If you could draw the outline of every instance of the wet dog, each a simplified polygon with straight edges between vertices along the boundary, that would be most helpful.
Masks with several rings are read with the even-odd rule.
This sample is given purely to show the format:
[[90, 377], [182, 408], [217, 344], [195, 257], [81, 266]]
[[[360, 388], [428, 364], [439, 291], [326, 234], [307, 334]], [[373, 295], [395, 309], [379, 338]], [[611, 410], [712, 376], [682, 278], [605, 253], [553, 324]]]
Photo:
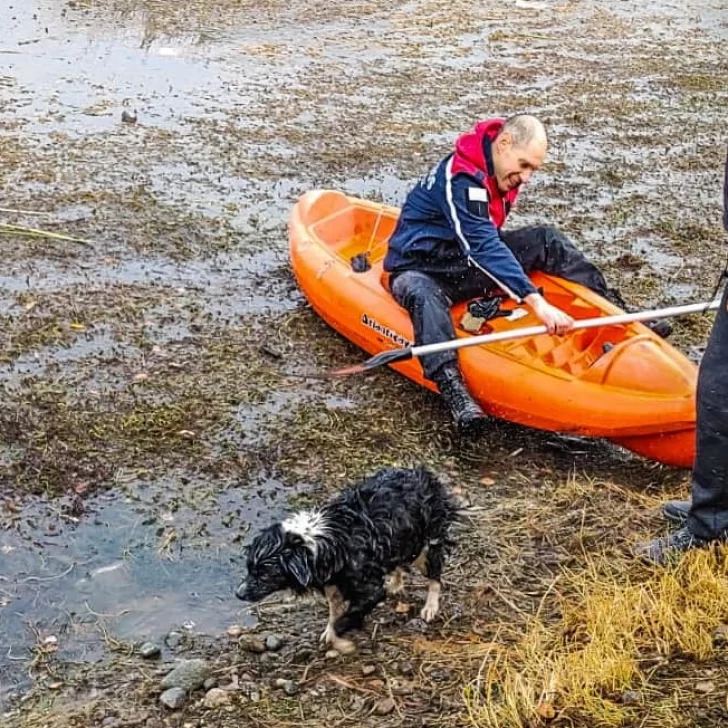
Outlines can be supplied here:
[[452, 544], [450, 530], [457, 517], [457, 507], [451, 495], [435, 476], [426, 469], [386, 468], [344, 490], [334, 499], [319, 509], [300, 512], [259, 532], [247, 550], [247, 577], [237, 589], [236, 596], [244, 601], [256, 602], [275, 592], [288, 589], [299, 595], [314, 591], [324, 594], [329, 604], [329, 621], [320, 639], [341, 653], [354, 652], [355, 644], [341, 635], [361, 627], [365, 618], [385, 596], [385, 579], [390, 578], [389, 593], [396, 593], [403, 588], [403, 571], [413, 564], [421, 569], [429, 581], [426, 602], [419, 615], [428, 623], [438, 615], [442, 572], [447, 551]]

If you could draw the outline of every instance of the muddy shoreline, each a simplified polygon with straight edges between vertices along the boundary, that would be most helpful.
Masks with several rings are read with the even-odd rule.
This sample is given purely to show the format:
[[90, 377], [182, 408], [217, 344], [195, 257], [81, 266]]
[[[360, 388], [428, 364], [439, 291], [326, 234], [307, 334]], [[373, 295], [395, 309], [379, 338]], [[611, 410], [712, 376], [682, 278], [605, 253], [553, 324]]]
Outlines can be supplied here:
[[[485, 663], [521, 639], [535, 613], [558, 622], [560, 574], [583, 572], [590, 558], [621, 559], [630, 542], [664, 527], [657, 511], [662, 497], [685, 494], [688, 474], [635, 458], [609, 445], [494, 423], [482, 448], [457, 442], [438, 399], [387, 370], [362, 379], [324, 380], [317, 374], [361, 359], [363, 354], [327, 328], [308, 308], [289, 271], [286, 225], [292, 204], [307, 189], [327, 186], [399, 206], [411, 183], [479, 116], [527, 110], [542, 116], [552, 137], [548, 163], [525, 192], [510, 224], [557, 223], [600, 263], [630, 301], [648, 307], [705, 300], [711, 295], [726, 254], [721, 228], [719, 162], [727, 136], [728, 16], [717, 2], [670, 3], [525, 0], [457, 9], [440, 0], [416, 0], [394, 7], [378, 0], [349, 4], [209, 1], [184, 6], [145, 0], [18, 0], [0, 14], [0, 142], [1, 222], [71, 236], [75, 241], [0, 231], [0, 433], [0, 726], [67, 726], [258, 725], [492, 725], [463, 697]], [[375, 467], [425, 462], [466, 498], [471, 511], [446, 580], [444, 618], [426, 629], [415, 618], [425, 585], [378, 609], [356, 658], [328, 658], [317, 642], [324, 607], [311, 604], [251, 611], [232, 597], [249, 532], [295, 507], [314, 503]], [[713, 725], [722, 714], [728, 672], [720, 649], [697, 662], [676, 648], [643, 688], [655, 699], [630, 706], [611, 694], [629, 726]], [[159, 704], [160, 681], [174, 659], [207, 659], [217, 686], [230, 688], [219, 706], [206, 705], [199, 690], [177, 711]], [[679, 320], [673, 342], [697, 361], [712, 320], [704, 315]], [[251, 638], [274, 635], [284, 642], [276, 650], [250, 650]], [[138, 652], [145, 640], [161, 646], [162, 656], [147, 662]], [[594, 716], [568, 708], [573, 725], [595, 725]], [[622, 579], [649, 578], [625, 560]]]

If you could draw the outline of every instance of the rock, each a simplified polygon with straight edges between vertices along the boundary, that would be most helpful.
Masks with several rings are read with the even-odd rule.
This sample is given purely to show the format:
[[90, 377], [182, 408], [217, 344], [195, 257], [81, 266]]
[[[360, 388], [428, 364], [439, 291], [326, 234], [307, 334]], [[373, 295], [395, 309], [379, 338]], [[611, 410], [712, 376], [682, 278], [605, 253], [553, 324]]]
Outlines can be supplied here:
[[186, 660], [182, 662], [163, 678], [161, 685], [164, 689], [177, 687], [190, 692], [202, 686], [210, 674], [210, 667], [206, 661], [201, 659]]
[[249, 652], [256, 654], [260, 654], [266, 652], [266, 647], [264, 643], [260, 638], [250, 635], [240, 637], [239, 642], [240, 647]]
[[226, 631], [227, 635], [233, 638], [239, 637], [243, 632], [242, 626], [238, 625], [231, 625]]
[[217, 687], [217, 685], [218, 681], [216, 677], [210, 677], [204, 681], [203, 686], [204, 690], [209, 690], [213, 688]]
[[186, 691], [180, 687], [172, 687], [163, 692], [160, 697], [160, 702], [168, 708], [174, 710], [180, 708], [184, 703], [186, 699]]
[[130, 124], [134, 124], [137, 120], [137, 116], [136, 112], [132, 114], [126, 110], [123, 110], [121, 116], [122, 122]]
[[405, 630], [412, 632], [424, 633], [428, 631], [428, 624], [423, 620], [419, 618], [415, 618], [408, 621], [404, 626]]
[[376, 671], [376, 666], [374, 665], [369, 664], [367, 665], [363, 665], [362, 668], [362, 673], [365, 677], [374, 674]]
[[295, 681], [291, 680], [286, 680], [283, 686], [283, 692], [288, 696], [294, 696], [298, 694], [300, 690], [299, 686]]
[[118, 728], [121, 726], [121, 722], [119, 718], [110, 716], [104, 718], [101, 724], [102, 728]]
[[390, 714], [394, 710], [395, 706], [395, 701], [391, 698], [385, 698], [377, 703], [374, 708], [374, 713], [382, 716]]
[[728, 624], [720, 624], [716, 629], [713, 635], [713, 639], [716, 644], [724, 645], [728, 643]]
[[411, 676], [414, 672], [414, 668], [410, 662], [402, 662], [399, 668], [400, 674], [407, 676]]
[[219, 688], [211, 688], [206, 694], [203, 700], [203, 706], [207, 708], [213, 708], [228, 704], [231, 700], [231, 694], [224, 690]]
[[185, 637], [182, 633], [175, 631], [171, 631], [165, 638], [165, 643], [169, 648], [174, 650], [178, 647], [185, 641]]
[[276, 634], [271, 634], [266, 637], [265, 642], [265, 648], [270, 651], [274, 652], [279, 650], [283, 646], [284, 642], [283, 638]]
[[305, 663], [309, 661], [313, 658], [315, 654], [314, 650], [308, 647], [299, 647], [295, 652], [292, 658], [292, 661], [298, 663]]
[[140, 656], [145, 659], [150, 659], [158, 657], [161, 653], [161, 650], [159, 646], [151, 642], [145, 642], [140, 646], [139, 651]]
[[713, 692], [715, 689], [715, 684], [711, 681], [701, 681], [695, 684], [695, 690], [699, 692], [707, 694]]
[[349, 708], [351, 712], [356, 713], [362, 710], [365, 706], [365, 701], [360, 695], [354, 695], [349, 704]]
[[643, 704], [644, 700], [642, 692], [638, 690], [627, 690], [622, 693], [621, 699], [623, 704], [628, 705], [639, 705]]
[[335, 650], [328, 650], [325, 654], [326, 659], [335, 659], [339, 657], [339, 652]]
[[542, 702], [537, 706], [536, 711], [537, 715], [544, 721], [550, 721], [554, 719], [556, 715], [555, 707], [549, 702]]

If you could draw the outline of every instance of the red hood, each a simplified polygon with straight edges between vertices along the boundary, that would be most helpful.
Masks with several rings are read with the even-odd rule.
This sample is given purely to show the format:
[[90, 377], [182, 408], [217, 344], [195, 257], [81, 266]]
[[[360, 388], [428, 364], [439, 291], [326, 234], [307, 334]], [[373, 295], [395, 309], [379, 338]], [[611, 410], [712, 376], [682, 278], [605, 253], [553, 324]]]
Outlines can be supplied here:
[[501, 118], [493, 118], [478, 123], [471, 132], [466, 133], [457, 138], [453, 157], [452, 174], [464, 173], [478, 180], [488, 193], [490, 216], [497, 227], [501, 227], [505, 222], [507, 216], [518, 195], [519, 189], [515, 188], [504, 194], [499, 190], [492, 166], [492, 161], [486, 157], [486, 139], [493, 141], [500, 130], [505, 120]]
[[487, 176], [492, 176], [492, 169], [489, 170], [488, 163], [485, 156], [484, 141], [486, 137], [492, 141], [497, 135], [504, 123], [504, 119], [496, 118], [480, 122], [475, 126], [473, 131], [468, 132], [457, 138], [455, 145], [455, 162], [461, 167], [460, 171], [476, 176], [478, 171]]

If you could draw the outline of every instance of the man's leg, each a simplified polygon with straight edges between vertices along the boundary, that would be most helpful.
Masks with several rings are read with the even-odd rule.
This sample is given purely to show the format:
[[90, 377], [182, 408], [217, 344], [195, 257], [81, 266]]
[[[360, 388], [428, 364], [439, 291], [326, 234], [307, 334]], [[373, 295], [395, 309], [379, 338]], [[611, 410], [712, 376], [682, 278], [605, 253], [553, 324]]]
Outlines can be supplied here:
[[[451, 312], [452, 302], [466, 296], [451, 281], [418, 271], [406, 271], [396, 275], [391, 284], [392, 294], [399, 304], [407, 310], [413, 323], [416, 346], [454, 340], [455, 334]], [[467, 391], [459, 369], [456, 352], [452, 350], [421, 357], [421, 363], [425, 377], [436, 383], [461, 433], [471, 436], [479, 434], [487, 417]]]
[[509, 231], [501, 231], [501, 239], [514, 254], [525, 271], [529, 273], [537, 270], [557, 275], [571, 281], [582, 284], [606, 298], [610, 297], [610, 290], [602, 273], [566, 236], [553, 226], [531, 226]]
[[695, 547], [703, 546], [713, 540], [725, 540], [728, 535], [728, 365], [728, 285], [724, 290], [705, 354], [700, 364], [697, 389], [696, 455], [692, 476], [692, 503], [684, 526], [668, 536], [637, 545], [635, 550], [638, 555], [656, 563], [664, 563], [672, 555], [681, 553]]
[[[622, 309], [628, 310], [628, 306], [617, 289], [609, 287], [603, 274], [563, 233], [553, 226], [531, 226], [509, 231], [501, 231], [501, 238], [514, 254], [526, 272], [543, 271], [586, 286]], [[665, 338], [672, 332], [672, 325], [666, 320], [644, 322], [656, 333]]]

